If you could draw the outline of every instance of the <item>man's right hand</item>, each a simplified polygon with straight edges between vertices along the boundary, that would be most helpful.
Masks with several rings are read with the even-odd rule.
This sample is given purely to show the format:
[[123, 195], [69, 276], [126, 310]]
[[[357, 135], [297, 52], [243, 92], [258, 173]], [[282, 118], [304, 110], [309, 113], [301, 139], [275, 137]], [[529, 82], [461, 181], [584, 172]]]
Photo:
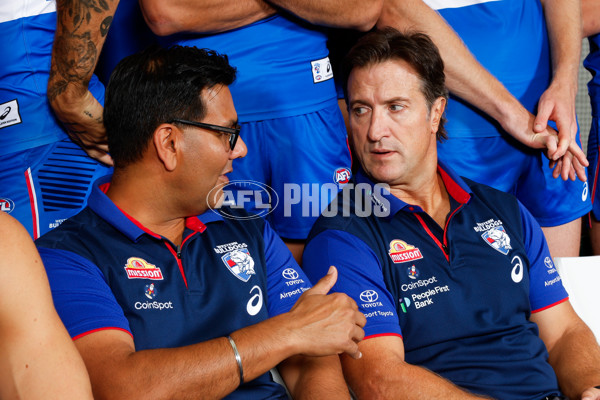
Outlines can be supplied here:
[[320, 280], [314, 287], [304, 292], [289, 313], [291, 320], [292, 334], [299, 344], [298, 353], [309, 356], [321, 356], [345, 353], [354, 358], [360, 358], [362, 354], [358, 349], [358, 343], [364, 338], [365, 315], [359, 311], [355, 302], [345, 294], [339, 293], [327, 294], [337, 281], [337, 269], [331, 265], [327, 275]]

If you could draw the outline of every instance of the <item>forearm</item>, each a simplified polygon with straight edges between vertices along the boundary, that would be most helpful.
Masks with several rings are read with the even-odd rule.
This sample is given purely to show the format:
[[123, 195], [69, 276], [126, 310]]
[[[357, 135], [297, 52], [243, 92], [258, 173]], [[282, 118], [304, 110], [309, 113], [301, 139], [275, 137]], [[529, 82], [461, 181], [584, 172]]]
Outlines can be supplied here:
[[50, 103], [60, 118], [64, 115], [68, 116], [71, 104], [76, 102], [86, 94], [89, 82], [91, 78], [119, 1], [112, 0], [84, 3], [59, 0], [57, 4], [57, 24], [52, 52], [52, 58], [48, 88], [48, 95]]
[[477, 61], [456, 33], [437, 12], [433, 10], [421, 0], [385, 0], [382, 16], [377, 24], [378, 27], [391, 26], [400, 30], [412, 29], [428, 34], [438, 48], [444, 62], [444, 69], [446, 76], [446, 85], [452, 93], [478, 108], [499, 122], [513, 137], [516, 131], [526, 132], [530, 114], [508, 90], [490, 73]]
[[[125, 398], [129, 399], [206, 398], [222, 398], [236, 389], [240, 383], [240, 373], [233, 349], [227, 338], [221, 337], [196, 344], [182, 347], [134, 351], [130, 337], [119, 331], [105, 331], [99, 334], [90, 334], [79, 339], [75, 342], [83, 357], [90, 375], [95, 398], [104, 399]], [[231, 333], [241, 358], [244, 382], [248, 382], [271, 369], [293, 353], [294, 346], [289, 343], [296, 343], [277, 322], [276, 317]], [[99, 335], [107, 339], [99, 345]]]
[[165, 36], [180, 32], [216, 33], [238, 28], [267, 17], [275, 13], [275, 9], [263, 0], [183, 0], [166, 2], [161, 0], [141, 0], [140, 5], [147, 23], [154, 33], [160, 36]]
[[366, 31], [370, 30], [375, 24], [380, 16], [383, 0], [347, 0], [343, 1], [337, 0], [269, 0], [272, 3], [316, 25], [320, 25], [338, 28], [345, 28]]
[[449, 381], [422, 367], [411, 365], [401, 361], [396, 361], [391, 364], [387, 362], [371, 362], [369, 368], [347, 368], [348, 364], [356, 360], [347, 360], [342, 357], [346, 379], [359, 399], [394, 399], [411, 400], [434, 399], [456, 400], [479, 399], [488, 399], [488, 397], [478, 396], [467, 392]]
[[335, 355], [336, 356], [318, 357], [295, 356], [287, 359], [280, 364], [278, 368], [285, 382], [288, 389], [294, 399], [349, 399], [350, 395], [342, 373], [339, 357]]
[[564, 335], [551, 349], [549, 353], [549, 362], [553, 367], [558, 378], [560, 388], [570, 399], [578, 399], [584, 390], [595, 386], [600, 385], [600, 349], [593, 334], [582, 321], [580, 321], [573, 326]]
[[548, 31], [551, 50], [553, 70], [553, 81], [558, 80], [572, 86], [573, 100], [577, 90], [577, 79], [581, 49], [582, 26], [581, 19], [581, 6], [579, 0], [541, 0], [544, 10]]

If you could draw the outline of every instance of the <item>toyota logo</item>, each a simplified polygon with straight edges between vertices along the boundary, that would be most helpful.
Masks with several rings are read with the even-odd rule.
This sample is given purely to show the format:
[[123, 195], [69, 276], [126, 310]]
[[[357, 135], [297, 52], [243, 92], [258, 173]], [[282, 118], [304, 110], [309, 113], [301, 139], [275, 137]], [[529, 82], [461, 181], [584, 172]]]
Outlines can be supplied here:
[[550, 258], [551, 257], [546, 257], [544, 261], [545, 264], [548, 269], [549, 269], [553, 268], [553, 264]]
[[287, 279], [289, 280], [293, 280], [298, 279], [299, 275], [297, 271], [295, 269], [291, 268], [287, 268], [282, 272], [282, 276]]
[[378, 294], [376, 291], [372, 290], [364, 290], [360, 295], [360, 299], [364, 302], [368, 302], [370, 303], [376, 301], [378, 298]]

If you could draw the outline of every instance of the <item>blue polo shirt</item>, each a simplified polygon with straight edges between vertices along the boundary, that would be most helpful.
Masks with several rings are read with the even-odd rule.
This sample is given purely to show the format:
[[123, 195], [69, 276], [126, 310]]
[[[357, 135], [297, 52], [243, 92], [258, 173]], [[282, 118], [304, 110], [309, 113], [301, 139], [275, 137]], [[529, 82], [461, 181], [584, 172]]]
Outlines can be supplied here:
[[[48, 274], [56, 309], [73, 339], [103, 329], [119, 329], [131, 333], [137, 350], [186, 346], [222, 336], [290, 310], [300, 295], [311, 285], [283, 243], [262, 218], [248, 219], [249, 215], [242, 209], [228, 209], [226, 214], [240, 219], [227, 218], [210, 210], [200, 216], [187, 218], [182, 244], [179, 248], [165, 238], [150, 231], [118, 208], [105, 194], [110, 177], [104, 177], [97, 182], [88, 201], [88, 207], [36, 242]], [[243, 385], [227, 397], [233, 399], [286, 398], [284, 389], [267, 373]]]
[[566, 300], [567, 296], [553, 263], [540, 228], [524, 207], [513, 196], [459, 177], [441, 163], [437, 169], [450, 195], [451, 211], [443, 229], [419, 207], [405, 203], [359, 173], [353, 184], [347, 186], [314, 225], [304, 254], [303, 269], [313, 281], [324, 275], [331, 264], [339, 268], [339, 278], [332, 291], [344, 292], [354, 299], [367, 318], [366, 339], [383, 335], [397, 335], [403, 338], [406, 361], [429, 369], [473, 392], [504, 400], [541, 398], [547, 394], [559, 393], [556, 376], [547, 361], [548, 355], [544, 344], [538, 335], [537, 325], [529, 320], [531, 314]]

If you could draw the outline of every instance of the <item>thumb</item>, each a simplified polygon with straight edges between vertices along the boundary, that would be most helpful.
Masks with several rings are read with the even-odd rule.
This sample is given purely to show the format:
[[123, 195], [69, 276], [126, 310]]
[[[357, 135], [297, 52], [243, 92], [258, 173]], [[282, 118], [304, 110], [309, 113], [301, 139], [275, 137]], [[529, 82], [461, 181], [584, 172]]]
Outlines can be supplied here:
[[327, 275], [320, 279], [310, 290], [311, 294], [319, 294], [326, 295], [331, 289], [337, 281], [337, 274], [338, 276], [337, 270], [334, 266], [330, 266]]
[[545, 130], [552, 111], [552, 106], [545, 102], [540, 102], [538, 107], [538, 111], [534, 121], [533, 131], [536, 133], [541, 133]]

